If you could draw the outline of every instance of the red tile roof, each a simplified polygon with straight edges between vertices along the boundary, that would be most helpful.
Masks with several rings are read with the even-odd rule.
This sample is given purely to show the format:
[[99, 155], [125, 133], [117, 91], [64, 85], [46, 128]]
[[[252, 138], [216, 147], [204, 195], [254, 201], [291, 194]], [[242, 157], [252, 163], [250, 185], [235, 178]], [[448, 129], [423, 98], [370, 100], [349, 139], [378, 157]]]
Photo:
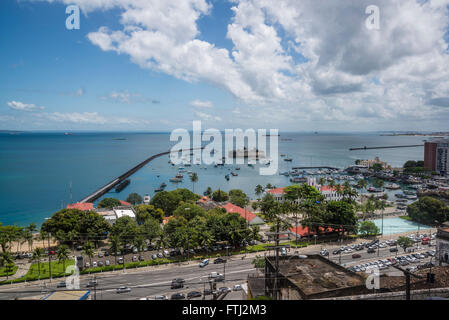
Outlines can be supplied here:
[[[290, 231], [301, 236], [302, 237], [306, 237], [309, 235], [313, 235], [317, 233], [314, 231], [310, 231], [309, 233], [309, 229], [308, 227], [304, 227], [299, 225], [297, 228], [295, 227], [290, 228]], [[334, 231], [334, 229], [330, 228], [329, 227], [326, 231], [323, 227], [320, 227], [320, 232], [323, 233], [329, 233]]]
[[321, 191], [336, 191], [338, 190], [334, 187], [329, 186], [325, 185], [321, 186]]
[[94, 209], [93, 204], [94, 203], [76, 203], [72, 204], [68, 204], [67, 206], [67, 209], [76, 209], [84, 211], [89, 211]]
[[250, 211], [235, 205], [229, 202], [225, 205], [221, 206], [223, 208], [228, 212], [226, 213], [236, 213], [240, 214], [240, 216], [250, 222], [255, 218], [257, 217], [257, 215]]
[[170, 217], [166, 217], [163, 219], [163, 223], [164, 225], [168, 223], [168, 221], [174, 216], [168, 216]]
[[120, 201], [123, 206], [131, 206], [131, 204], [122, 200], [120, 200]]
[[275, 194], [283, 194], [285, 188], [274, 188], [276, 189], [271, 189], [267, 191], [268, 193]]

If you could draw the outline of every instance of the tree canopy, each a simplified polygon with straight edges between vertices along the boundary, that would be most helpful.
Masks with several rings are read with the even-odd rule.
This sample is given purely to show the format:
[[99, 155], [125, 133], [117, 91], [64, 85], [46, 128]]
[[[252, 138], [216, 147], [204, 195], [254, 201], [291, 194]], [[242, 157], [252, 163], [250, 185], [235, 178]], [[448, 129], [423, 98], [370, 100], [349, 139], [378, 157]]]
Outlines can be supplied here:
[[130, 193], [127, 198], [126, 201], [126, 202], [130, 203], [134, 206], [142, 203], [143, 201], [143, 199], [139, 194], [135, 193]]
[[97, 207], [100, 208], [107, 208], [111, 209], [114, 207], [122, 206], [120, 200], [113, 198], [104, 198], [99, 202]]
[[449, 207], [445, 205], [445, 203], [440, 200], [430, 197], [422, 197], [417, 201], [411, 204], [407, 207], [407, 211], [408, 215], [412, 220], [425, 224], [434, 225], [436, 221], [441, 224], [449, 219]]

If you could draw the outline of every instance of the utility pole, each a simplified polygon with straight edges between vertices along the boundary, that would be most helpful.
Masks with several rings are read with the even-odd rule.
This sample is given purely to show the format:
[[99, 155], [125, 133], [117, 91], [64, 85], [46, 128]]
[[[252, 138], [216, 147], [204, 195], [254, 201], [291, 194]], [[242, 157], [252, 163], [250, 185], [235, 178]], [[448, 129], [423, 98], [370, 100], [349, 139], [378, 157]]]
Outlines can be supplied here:
[[51, 266], [51, 259], [50, 244], [50, 240], [51, 234], [49, 231], [48, 235], [48, 239], [47, 237], [48, 243], [48, 249], [49, 265], [49, 271], [50, 283], [52, 279]]

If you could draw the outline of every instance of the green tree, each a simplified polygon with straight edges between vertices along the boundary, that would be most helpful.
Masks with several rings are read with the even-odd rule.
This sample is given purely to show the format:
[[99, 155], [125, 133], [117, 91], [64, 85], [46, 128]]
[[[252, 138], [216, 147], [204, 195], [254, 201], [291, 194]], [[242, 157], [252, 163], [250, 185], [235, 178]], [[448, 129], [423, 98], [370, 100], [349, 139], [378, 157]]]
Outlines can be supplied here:
[[379, 163], [374, 163], [376, 164], [373, 164], [372, 168], [375, 172], [379, 172], [383, 170], [383, 166]]
[[194, 188], [195, 183], [198, 181], [198, 177], [197, 173], [193, 173], [190, 175], [190, 179], [192, 183], [192, 192], [195, 193]]
[[380, 233], [380, 229], [378, 228], [374, 222], [370, 221], [364, 221], [360, 223], [359, 231], [361, 235], [377, 235]]
[[157, 238], [161, 235], [162, 231], [160, 224], [161, 223], [156, 220], [151, 218], [147, 220], [146, 220], [143, 224], [139, 226], [141, 234], [144, 236], [144, 239], [148, 240], [150, 245], [152, 244], [153, 240]]
[[435, 221], [441, 224], [449, 219], [449, 207], [445, 205], [443, 201], [430, 197], [426, 196], [421, 198], [417, 201], [411, 204], [407, 207], [407, 211], [408, 215], [411, 219], [420, 223], [431, 225], [435, 225]]
[[212, 195], [212, 200], [218, 202], [224, 202], [228, 201], [229, 197], [227, 193], [219, 189], [220, 190], [215, 190]]
[[255, 193], [259, 198], [262, 193], [263, 195], [264, 190], [263, 185], [262, 187], [259, 183], [255, 188]]
[[209, 197], [211, 196], [213, 191], [211, 187], [208, 187], [206, 191], [205, 190], [204, 195]]
[[56, 253], [59, 263], [62, 263], [63, 265], [63, 272], [65, 273], [66, 268], [65, 267], [65, 262], [69, 259], [70, 251], [67, 245], [60, 245], [57, 250]]
[[247, 206], [249, 202], [249, 200], [247, 196], [242, 190], [238, 189], [232, 189], [234, 190], [230, 190], [229, 193], [230, 202], [233, 203], [233, 204], [243, 208]]
[[90, 263], [91, 267], [92, 265], [92, 259], [94, 255], [94, 246], [92, 242], [88, 241], [83, 245], [83, 249], [82, 250], [85, 255], [89, 257]]
[[159, 223], [162, 223], [164, 217], [164, 213], [163, 210], [152, 205], [139, 205], [135, 207], [136, 215], [136, 220], [138, 224], [142, 224], [149, 219], [153, 219], [157, 220]]
[[30, 260], [32, 263], [33, 261], [37, 262], [38, 266], [38, 276], [40, 279], [40, 266], [42, 257], [44, 253], [44, 250], [41, 248], [38, 247], [33, 250], [31, 259]]
[[134, 206], [142, 203], [143, 201], [143, 199], [139, 194], [135, 193], [130, 193], [127, 198], [126, 201], [126, 202], [130, 203]]
[[114, 207], [122, 206], [120, 200], [113, 198], [104, 198], [99, 202], [97, 207], [100, 208], [107, 208], [111, 209]]
[[166, 217], [167, 216], [171, 216], [178, 205], [182, 200], [182, 198], [180, 194], [166, 191], [164, 191], [157, 193], [151, 200], [151, 205], [152, 205], [156, 208], [162, 209]]
[[109, 250], [114, 256], [115, 260], [115, 264], [117, 264], [117, 254], [120, 250], [121, 244], [120, 236], [118, 235], [111, 235], [110, 240], [110, 245]]
[[397, 242], [398, 246], [402, 247], [404, 250], [405, 253], [406, 251], [406, 249], [413, 246], [414, 243], [410, 238], [402, 236], [398, 238]]
[[203, 208], [195, 204], [191, 203], [183, 203], [173, 212], [173, 216], [178, 217], [183, 217], [188, 221], [192, 220], [194, 217], [199, 216], [204, 216], [206, 212]]
[[9, 273], [12, 272], [13, 269], [15, 264], [13, 255], [8, 251], [2, 251], [0, 254], [0, 266], [4, 268], [6, 272], [6, 273], [7, 281], [9, 277]]

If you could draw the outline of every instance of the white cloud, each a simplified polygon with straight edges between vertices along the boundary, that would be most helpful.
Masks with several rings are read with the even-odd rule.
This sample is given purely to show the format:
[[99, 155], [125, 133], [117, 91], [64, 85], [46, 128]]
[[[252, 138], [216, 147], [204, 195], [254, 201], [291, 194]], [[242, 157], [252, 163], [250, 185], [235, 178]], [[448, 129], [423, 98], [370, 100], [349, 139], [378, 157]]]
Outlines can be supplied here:
[[[128, 55], [132, 61], [142, 67], [165, 73], [190, 82], [203, 81], [227, 90], [237, 98], [241, 109], [253, 106], [257, 108], [253, 118], [279, 125], [296, 121], [329, 121], [356, 122], [365, 127], [374, 121], [394, 123], [438, 118], [444, 108], [438, 107], [449, 98], [449, 57], [444, 39], [449, 23], [448, 6], [449, 0], [416, 1], [412, 0], [351, 0], [339, 1], [317, 0], [233, 0], [233, 17], [227, 28], [227, 37], [234, 44], [231, 51], [200, 39], [197, 21], [211, 12], [211, 2], [204, 0], [187, 0], [175, 3], [163, 0], [60, 0], [66, 3], [77, 3], [87, 12], [117, 8], [121, 11], [122, 30], [110, 30], [104, 26], [88, 34], [89, 40], [103, 50]], [[365, 8], [369, 5], [377, 5], [380, 9], [380, 30], [367, 30]]]
[[19, 101], [11, 101], [6, 104], [11, 108], [15, 110], [26, 111], [32, 111], [41, 110], [45, 108], [43, 106], [39, 107], [34, 104], [29, 104], [23, 103]]
[[41, 116], [49, 120], [57, 122], [79, 123], [100, 124], [105, 124], [107, 121], [105, 117], [101, 116], [96, 112], [88, 112], [80, 113], [76, 112], [72, 113], [66, 113], [55, 112], [51, 113], [45, 113]]
[[202, 120], [207, 121], [220, 121], [222, 120], [221, 117], [217, 116], [214, 116], [203, 112], [197, 111], [195, 111], [195, 115]]
[[213, 102], [209, 101], [198, 100], [194, 100], [190, 102], [190, 105], [194, 107], [201, 108], [213, 108], [214, 105]]

